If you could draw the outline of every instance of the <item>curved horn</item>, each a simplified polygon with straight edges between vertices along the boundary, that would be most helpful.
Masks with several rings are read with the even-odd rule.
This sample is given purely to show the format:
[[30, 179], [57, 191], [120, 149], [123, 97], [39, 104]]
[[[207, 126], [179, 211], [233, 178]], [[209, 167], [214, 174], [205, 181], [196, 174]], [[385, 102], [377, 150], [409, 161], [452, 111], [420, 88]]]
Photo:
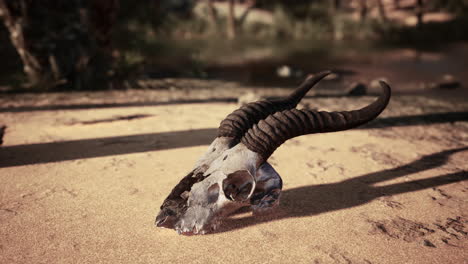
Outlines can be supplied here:
[[260, 154], [261, 158], [258, 162], [259, 165], [265, 162], [272, 153], [283, 143], [288, 139], [302, 135], [315, 133], [332, 132], [350, 129], [366, 123], [377, 117], [386, 107], [391, 96], [391, 88], [384, 82], [380, 80], [380, 84], [383, 90], [383, 94], [373, 103], [361, 109], [352, 111], [332, 112], [301, 110], [293, 109], [275, 113], [260, 121], [251, 128], [240, 141], [251, 150]]
[[328, 71], [324, 71], [308, 78], [290, 95], [284, 99], [276, 100], [264, 100], [247, 104], [236, 110], [227, 116], [221, 123], [218, 129], [218, 137], [229, 137], [234, 138], [238, 142], [242, 136], [246, 133], [248, 129], [261, 120], [276, 112], [294, 108], [311, 88], [322, 79], [332, 72]]

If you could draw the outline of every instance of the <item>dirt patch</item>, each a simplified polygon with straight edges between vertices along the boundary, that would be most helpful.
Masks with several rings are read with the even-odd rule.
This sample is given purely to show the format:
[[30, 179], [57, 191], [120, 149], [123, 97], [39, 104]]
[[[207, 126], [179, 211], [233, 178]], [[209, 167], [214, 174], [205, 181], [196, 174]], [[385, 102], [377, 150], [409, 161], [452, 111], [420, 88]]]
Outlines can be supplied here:
[[[272, 263], [421, 263], [428, 259], [438, 263], [464, 263], [468, 246], [466, 212], [468, 141], [468, 122], [452, 112], [466, 113], [468, 102], [452, 101], [439, 98], [396, 96], [376, 122], [350, 131], [309, 135], [292, 139], [276, 150], [270, 161], [283, 178], [283, 190], [278, 209], [264, 216], [255, 216], [249, 211], [222, 223], [220, 232], [203, 236], [183, 237], [174, 231], [155, 228], [154, 221], [160, 205], [176, 184], [193, 169], [193, 165], [215, 137], [220, 121], [237, 107], [235, 98], [244, 88], [224, 83], [220, 89], [185, 91], [149, 91], [139, 90], [87, 93], [25, 94], [0, 97], [2, 125], [8, 127], [0, 153], [0, 263], [78, 263], [82, 262], [177, 263], [225, 263], [229, 262]], [[357, 109], [373, 101], [373, 95], [353, 98], [344, 97], [316, 98], [311, 97], [304, 100], [314, 108], [331, 111]], [[447, 119], [438, 118], [423, 122], [413, 116], [428, 116], [445, 112]], [[263, 90], [266, 97], [288, 94], [289, 89]]]
[[370, 234], [382, 234], [395, 239], [399, 239], [408, 242], [412, 242], [417, 240], [425, 236], [434, 232], [436, 232], [428, 227], [421, 223], [413, 221], [399, 217], [395, 219], [391, 220], [375, 221], [371, 221], [373, 228]]

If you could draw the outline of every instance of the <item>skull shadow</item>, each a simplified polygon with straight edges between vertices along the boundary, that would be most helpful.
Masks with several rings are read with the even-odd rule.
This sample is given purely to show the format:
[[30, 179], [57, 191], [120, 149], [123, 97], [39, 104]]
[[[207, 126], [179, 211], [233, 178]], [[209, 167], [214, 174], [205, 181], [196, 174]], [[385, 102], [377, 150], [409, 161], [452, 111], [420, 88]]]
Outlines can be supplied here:
[[[336, 183], [307, 186], [295, 188], [283, 191], [281, 198], [280, 206], [270, 213], [263, 215], [252, 215], [241, 218], [236, 218], [230, 217], [225, 220], [219, 229], [211, 234], [226, 232], [259, 224], [287, 218], [307, 217], [337, 210], [350, 208], [368, 203], [377, 198], [387, 196], [416, 191], [447, 184], [468, 180], [468, 171], [464, 170], [428, 178], [393, 184], [382, 186], [373, 186], [374, 184], [407, 176], [416, 173], [436, 168], [442, 166], [448, 162], [450, 156], [455, 153], [468, 150], [468, 146], [444, 151], [425, 156], [411, 163], [391, 169], [384, 170], [363, 175]], [[236, 213], [245, 213], [248, 209], [243, 208]]]

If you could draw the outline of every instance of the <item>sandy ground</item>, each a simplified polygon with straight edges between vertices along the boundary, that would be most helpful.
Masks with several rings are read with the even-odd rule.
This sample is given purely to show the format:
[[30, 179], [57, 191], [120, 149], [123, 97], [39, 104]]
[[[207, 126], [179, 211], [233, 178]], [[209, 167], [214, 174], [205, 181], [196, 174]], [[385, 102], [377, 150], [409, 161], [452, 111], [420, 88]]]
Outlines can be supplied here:
[[[281, 203], [274, 213], [261, 217], [253, 217], [249, 212], [238, 214], [227, 220], [217, 233], [201, 236], [179, 236], [175, 231], [156, 228], [154, 222], [159, 206], [175, 184], [189, 171], [214, 137], [218, 123], [238, 106], [230, 99], [192, 100], [162, 103], [156, 91], [111, 92], [104, 98], [91, 94], [18, 95], [0, 97], [0, 123], [7, 126], [0, 152], [0, 263], [301, 263], [467, 263], [468, 257], [468, 171], [468, 102], [461, 100], [454, 102], [432, 97], [410, 96], [395, 96], [381, 117], [366, 127], [344, 132], [303, 136], [290, 140], [278, 149], [269, 160], [283, 177], [284, 187]], [[372, 101], [373, 97], [308, 98], [311, 107], [327, 110], [346, 110], [362, 106]]]

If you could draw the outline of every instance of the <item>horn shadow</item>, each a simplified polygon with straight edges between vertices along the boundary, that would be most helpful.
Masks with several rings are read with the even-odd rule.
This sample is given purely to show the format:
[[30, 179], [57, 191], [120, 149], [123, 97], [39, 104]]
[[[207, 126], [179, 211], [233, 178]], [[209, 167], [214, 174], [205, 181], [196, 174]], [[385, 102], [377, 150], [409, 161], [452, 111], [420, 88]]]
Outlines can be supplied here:
[[221, 233], [243, 228], [259, 224], [288, 218], [307, 217], [338, 210], [351, 208], [368, 203], [380, 197], [411, 192], [452, 183], [464, 181], [468, 179], [468, 170], [460, 171], [429, 178], [400, 183], [377, 187], [372, 185], [376, 183], [381, 182], [440, 167], [447, 163], [450, 156], [458, 152], [468, 151], [468, 147], [464, 147], [440, 152], [425, 156], [411, 163], [391, 169], [384, 170], [363, 175], [336, 183], [299, 187], [283, 191], [279, 209], [267, 215], [257, 216], [250, 216], [242, 218], [230, 218], [226, 219], [221, 227], [214, 233]]

